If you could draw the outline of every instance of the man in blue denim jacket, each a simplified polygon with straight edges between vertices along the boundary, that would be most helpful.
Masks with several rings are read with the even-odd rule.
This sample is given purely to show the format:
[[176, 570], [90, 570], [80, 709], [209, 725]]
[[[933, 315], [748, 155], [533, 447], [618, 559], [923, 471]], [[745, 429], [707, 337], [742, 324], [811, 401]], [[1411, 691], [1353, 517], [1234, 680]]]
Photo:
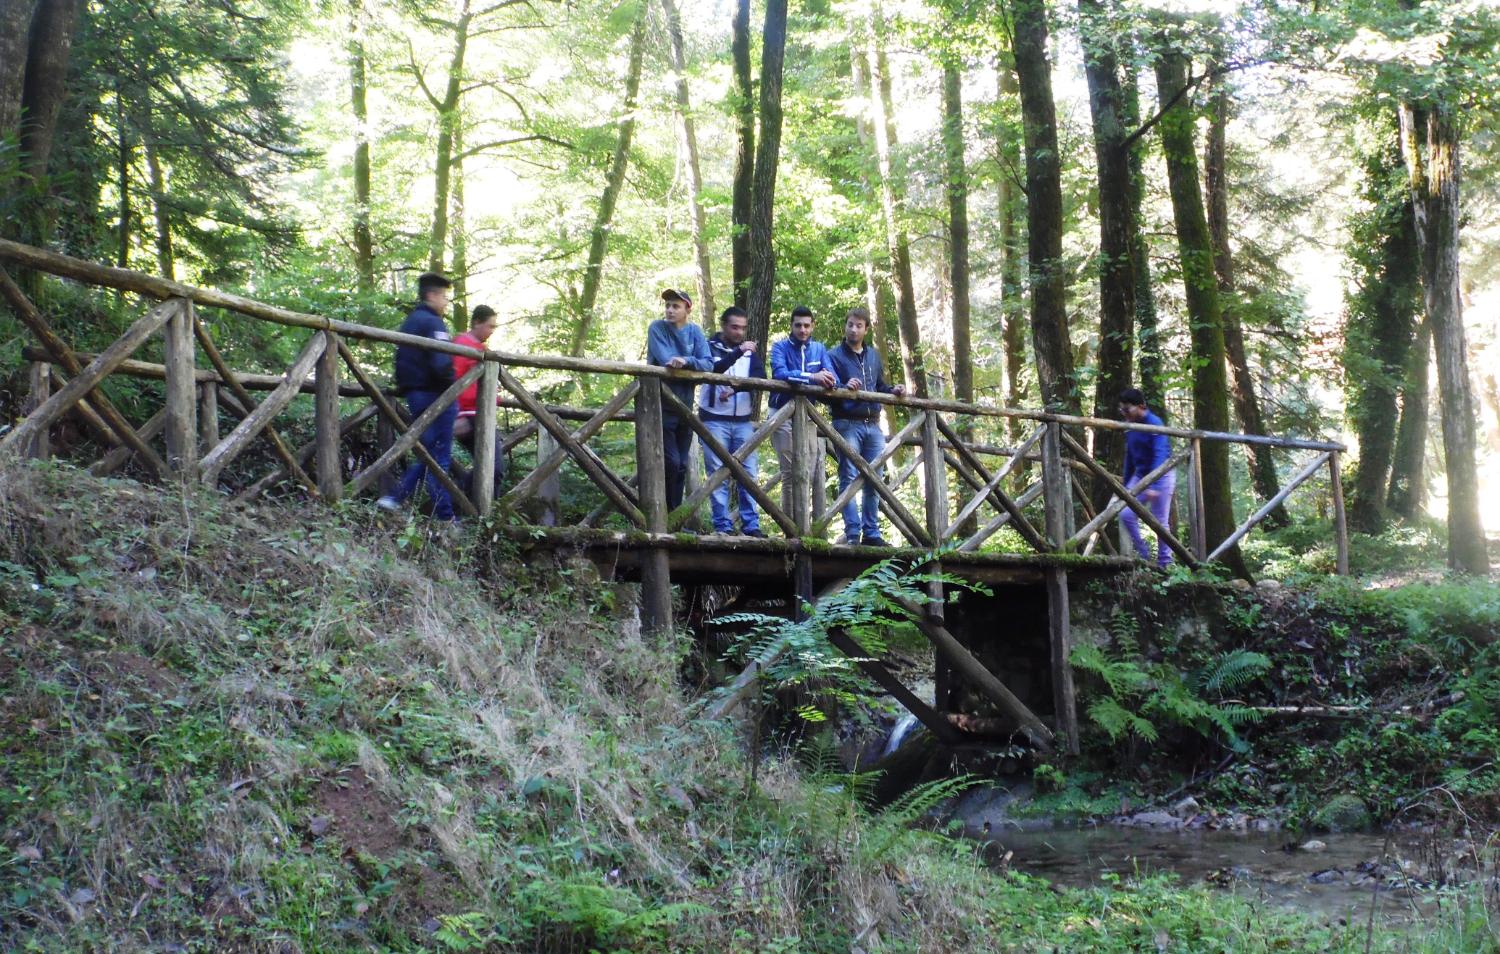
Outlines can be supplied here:
[[[652, 322], [648, 329], [648, 363], [662, 367], [707, 372], [713, 370], [714, 362], [702, 329], [687, 321], [693, 303], [686, 293], [670, 288], [662, 292], [663, 317]], [[692, 434], [691, 427], [674, 408], [663, 404], [664, 455], [667, 505], [669, 512], [682, 504]], [[668, 381], [665, 386], [686, 408], [693, 408], [696, 383], [689, 381]]]
[[[846, 317], [844, 341], [829, 351], [829, 358], [838, 388], [902, 395], [905, 388], [885, 382], [882, 358], [874, 348], [864, 346], [870, 327], [870, 312], [862, 306], [849, 309]], [[885, 438], [880, 425], [880, 403], [850, 398], [833, 402], [833, 427], [864, 460], [873, 462], [885, 450]], [[844, 507], [845, 543], [872, 546], [888, 546], [879, 529], [879, 495], [869, 483], [861, 489], [859, 506], [853, 498]], [[839, 486], [841, 494], [859, 473], [852, 460], [839, 454]]]
[[[813, 338], [814, 319], [811, 308], [798, 304], [791, 313], [790, 335], [775, 343], [771, 350], [771, 375], [773, 379], [824, 389], [834, 387], [834, 374], [829, 369], [827, 348]], [[770, 435], [782, 476], [782, 504], [784, 510], [791, 511], [790, 482], [785, 477], [791, 473], [797, 457], [793, 452], [791, 423], [790, 419]], [[802, 453], [803, 465], [811, 480], [821, 480], [822, 468], [818, 465], [816, 440]], [[769, 406], [774, 410], [784, 406], [792, 395], [776, 391], [769, 399]]]
[[[405, 398], [413, 422], [420, 417], [455, 380], [453, 356], [445, 352], [433, 351], [401, 344], [396, 351], [394, 366], [396, 387]], [[448, 311], [452, 282], [441, 274], [425, 273], [418, 278], [419, 301], [400, 327], [402, 333], [442, 341], [451, 341], [451, 335], [443, 315]], [[457, 523], [451, 498], [446, 489], [421, 461], [415, 461], [406, 468], [395, 496], [381, 496], [376, 503], [381, 509], [395, 511], [414, 494], [424, 475], [432, 506], [432, 515], [436, 520]], [[446, 471], [451, 461], [454, 430], [458, 407], [456, 403], [446, 407], [423, 432], [420, 440], [439, 467]]]

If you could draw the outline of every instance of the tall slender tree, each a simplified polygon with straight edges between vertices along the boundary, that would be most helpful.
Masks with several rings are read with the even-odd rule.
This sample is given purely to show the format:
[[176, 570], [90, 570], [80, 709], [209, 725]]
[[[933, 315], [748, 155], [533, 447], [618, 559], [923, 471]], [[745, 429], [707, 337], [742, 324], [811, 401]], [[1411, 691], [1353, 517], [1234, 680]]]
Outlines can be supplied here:
[[569, 350], [569, 355], [582, 356], [595, 323], [595, 311], [609, 235], [618, 199], [624, 184], [636, 122], [646, 34], [646, 7], [642, 3], [631, 31], [624, 93], [616, 143], [606, 175], [606, 183], [597, 208], [591, 235], [581, 292], [575, 305], [576, 324]]
[[1386, 503], [1392, 514], [1406, 520], [1415, 519], [1425, 506], [1427, 493], [1425, 465], [1430, 406], [1429, 367], [1432, 355], [1431, 327], [1426, 318], [1419, 316], [1415, 335], [1405, 362], [1400, 393], [1400, 415]]
[[1061, 188], [1061, 161], [1057, 141], [1056, 111], [1051, 82], [1046, 3], [1042, 0], [1010, 0], [1014, 58], [1023, 120], [1026, 182], [1031, 330], [1036, 369], [1043, 402], [1049, 409], [1080, 413], [1080, 401], [1076, 390], [1066, 304], [1067, 274], [1062, 262], [1063, 211]]
[[360, 293], [367, 295], [374, 291], [374, 249], [371, 225], [371, 133], [367, 102], [367, 63], [364, 38], [366, 26], [363, 0], [351, 0], [349, 14], [349, 35], [347, 51], [350, 65], [350, 104], [354, 127], [353, 183], [354, 191], [353, 240], [355, 266]]
[[[1202, 430], [1227, 431], [1229, 419], [1222, 316], [1213, 261], [1213, 250], [1199, 182], [1194, 135], [1195, 115], [1188, 93], [1189, 58], [1178, 48], [1176, 38], [1164, 32], [1160, 39], [1155, 70], [1161, 110], [1159, 132], [1168, 175], [1192, 345], [1194, 426]], [[1227, 444], [1220, 441], [1204, 441], [1200, 455], [1204, 531], [1211, 549], [1235, 531]], [[1237, 545], [1222, 554], [1222, 561], [1241, 577], [1250, 576]]]
[[755, 153], [755, 104], [751, 70], [750, 27], [750, 0], [736, 0], [733, 19], [731, 48], [734, 70], [734, 89], [733, 100], [736, 125], [736, 145], [731, 203], [733, 300], [737, 307], [747, 308], [750, 276], [750, 231]]
[[[945, 169], [948, 195], [949, 269], [952, 314], [954, 398], [971, 404], [975, 399], [973, 363], [971, 354], [968, 197], [969, 187], [965, 153], [964, 118], [962, 96], [963, 75], [960, 62], [951, 59], [944, 61], [943, 82]], [[962, 426], [970, 426], [972, 420], [965, 415]]]
[[897, 138], [892, 93], [892, 78], [884, 44], [885, 23], [880, 0], [870, 0], [867, 10], [868, 60], [872, 91], [873, 128], [881, 190], [883, 216], [891, 265], [891, 279], [895, 294], [903, 373], [908, 392], [920, 397], [928, 397], [928, 382], [918, 320], [910, 256], [910, 245], [905, 223], [906, 188], [904, 167], [896, 161]]
[[768, 350], [771, 307], [775, 283], [776, 262], [773, 241], [774, 204], [782, 131], [782, 102], [783, 73], [787, 35], [787, 0], [768, 0], [763, 29], [759, 110], [760, 122], [752, 185], [752, 200], [750, 222], [750, 283], [747, 309], [749, 330], [764, 357]]
[[[1245, 344], [1240, 318], [1233, 256], [1230, 243], [1227, 162], [1227, 129], [1230, 105], [1229, 92], [1223, 69], [1222, 40], [1216, 43], [1215, 58], [1208, 65], [1209, 126], [1204, 149], [1204, 185], [1210, 234], [1214, 252], [1214, 266], [1219, 289], [1227, 361], [1230, 369], [1230, 392], [1235, 412], [1245, 434], [1264, 436], [1266, 431]], [[1245, 450], [1253, 484], [1261, 499], [1270, 500], [1280, 492], [1280, 486], [1271, 446], [1246, 443]], [[1264, 523], [1269, 528], [1283, 527], [1290, 522], [1284, 506], [1278, 505], [1267, 514]]]
[[1475, 426], [1459, 285], [1460, 171], [1459, 118], [1451, 102], [1439, 100], [1420, 104], [1405, 102], [1400, 109], [1403, 152], [1409, 173], [1417, 243], [1421, 253], [1421, 272], [1426, 320], [1431, 331], [1437, 366], [1447, 486], [1448, 563], [1454, 568], [1481, 575], [1489, 570], [1486, 543], [1479, 511]]
[[1126, 140], [1131, 224], [1130, 248], [1135, 282], [1135, 307], [1137, 384], [1163, 421], [1168, 421], [1169, 411], [1166, 405], [1157, 315], [1150, 259], [1150, 247], [1142, 224], [1146, 184], [1143, 163], [1148, 144], [1141, 121], [1137, 57], [1137, 41], [1133, 31], [1124, 37], [1130, 55], [1122, 57], [1122, 116], [1124, 125], [1135, 130]]
[[687, 76], [686, 56], [679, 12], [675, 0], [661, 0], [666, 20], [671, 61], [675, 79], [675, 94], [686, 158], [689, 191], [691, 236], [696, 251], [698, 306], [706, 321], [716, 313], [702, 197], [702, 176], [696, 131]]
[[[1115, 45], [1119, 30], [1104, 0], [1078, 0], [1097, 167], [1100, 248], [1099, 256], [1100, 322], [1093, 414], [1097, 417], [1115, 417], [1118, 394], [1132, 383], [1131, 374], [1136, 282], [1132, 245], [1136, 230], [1131, 203], [1129, 157], [1125, 142], [1123, 94]], [[1124, 433], [1096, 429], [1093, 450], [1095, 458], [1113, 472], [1120, 473], [1124, 458]], [[1091, 493], [1096, 509], [1102, 509], [1112, 493], [1106, 483], [1096, 478]]]
[[[1016, 168], [1020, 153], [1012, 125], [1003, 118], [1012, 98], [1018, 95], [1018, 86], [1010, 54], [1002, 51], [997, 62], [997, 126], [995, 147], [998, 168], [997, 207], [1001, 261], [1001, 326], [1005, 371], [1005, 401], [1008, 406], [1018, 408], [1026, 404], [1026, 390], [1023, 379], [1026, 363], [1027, 319], [1021, 265], [1024, 257], [1017, 236], [1018, 205], [1021, 191], [1016, 180]], [[1018, 441], [1022, 438], [1024, 421], [1012, 417], [1008, 422], [1011, 440]]]

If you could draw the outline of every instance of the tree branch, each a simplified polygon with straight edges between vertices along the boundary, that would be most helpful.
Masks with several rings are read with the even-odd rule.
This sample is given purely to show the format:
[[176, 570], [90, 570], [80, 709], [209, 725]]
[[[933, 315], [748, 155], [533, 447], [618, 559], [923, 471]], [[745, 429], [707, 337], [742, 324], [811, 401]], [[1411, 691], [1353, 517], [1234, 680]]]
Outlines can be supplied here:
[[574, 148], [572, 143], [541, 134], [522, 136], [492, 141], [470, 148], [456, 154], [451, 158], [455, 161], [462, 160], [484, 151], [512, 144], [531, 141], [541, 141], [570, 149]]

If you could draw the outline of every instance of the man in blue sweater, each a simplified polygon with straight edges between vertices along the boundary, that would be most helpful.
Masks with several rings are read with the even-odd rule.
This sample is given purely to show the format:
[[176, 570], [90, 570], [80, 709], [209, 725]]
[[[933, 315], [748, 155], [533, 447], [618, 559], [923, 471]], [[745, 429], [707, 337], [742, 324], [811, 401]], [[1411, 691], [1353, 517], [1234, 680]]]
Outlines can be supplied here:
[[[652, 322], [648, 329], [648, 363], [666, 368], [708, 372], [712, 371], [714, 362], [701, 329], [687, 321], [693, 304], [686, 293], [670, 288], [662, 292], [663, 317]], [[669, 512], [681, 505], [692, 436], [691, 427], [672, 406], [663, 406], [664, 454], [667, 504]], [[696, 385], [689, 381], [667, 381], [667, 388], [689, 409], [693, 408]]]
[[[395, 358], [395, 384], [405, 398], [413, 422], [426, 411], [455, 380], [452, 354], [399, 344]], [[400, 327], [400, 332], [439, 341], [450, 341], [451, 337], [443, 315], [448, 309], [452, 283], [444, 276], [434, 273], [423, 273], [418, 280], [419, 301]], [[420, 460], [408, 465], [395, 496], [382, 496], [376, 504], [384, 510], [396, 511], [413, 494], [424, 475], [433, 506], [432, 515], [436, 520], [457, 523], [452, 502], [446, 489]], [[459, 407], [454, 403], [443, 410], [419, 438], [440, 468], [447, 470], [451, 462], [454, 427]]]
[[[870, 325], [870, 313], [865, 307], [854, 307], [847, 312], [844, 340], [829, 352], [829, 359], [839, 388], [903, 395], [904, 387], [885, 382], [882, 358], [873, 347], [864, 347]], [[879, 422], [881, 405], [877, 402], [852, 399], [835, 401], [832, 411], [834, 428], [865, 461], [874, 461], [885, 449], [885, 439]], [[872, 546], [888, 546], [879, 529], [879, 495], [868, 483], [862, 489], [860, 506], [853, 498], [844, 507], [845, 543]], [[839, 486], [841, 494], [859, 473], [852, 460], [839, 455]]]
[[[1171, 453], [1168, 435], [1141, 431], [1129, 430], [1125, 438], [1124, 483], [1128, 489], [1167, 460]], [[1135, 492], [1138, 500], [1145, 504], [1159, 523], [1166, 526], [1175, 484], [1175, 472], [1169, 471], [1152, 484]], [[1125, 420], [1134, 423], [1162, 426], [1162, 420], [1148, 408], [1143, 393], [1137, 388], [1127, 388], [1120, 393], [1118, 410]], [[1120, 518], [1139, 556], [1146, 561], [1151, 559], [1150, 551], [1141, 533], [1139, 515], [1127, 506]], [[1157, 566], [1164, 567], [1172, 562], [1172, 552], [1164, 542], [1157, 540]]]
[[[798, 304], [791, 313], [790, 334], [773, 345], [770, 354], [772, 378], [805, 386], [826, 389], [834, 387], [835, 379], [829, 365], [827, 350], [823, 344], [813, 339], [814, 319], [811, 308]], [[782, 504], [784, 510], [791, 511], [790, 483], [785, 476], [790, 474], [798, 456], [793, 452], [791, 423], [789, 419], [770, 436], [777, 455], [782, 478]], [[822, 471], [816, 440], [812, 440], [801, 456], [810, 480], [822, 480]], [[769, 399], [770, 409], [775, 410], [785, 405], [791, 396], [786, 393], [774, 392]]]
[[[700, 388], [698, 413], [705, 426], [732, 455], [748, 441], [752, 433], [752, 393], [724, 385], [711, 385]], [[714, 360], [713, 372], [739, 377], [764, 378], [764, 366], [757, 352], [757, 342], [746, 340], [748, 318], [745, 310], [731, 305], [720, 315], [721, 329], [707, 341]], [[735, 530], [729, 511], [731, 488], [736, 488], [741, 531], [745, 536], [762, 537], [754, 501], [747, 489], [732, 477], [716, 486], [711, 495], [711, 509], [714, 532], [730, 535]], [[703, 450], [705, 473], [711, 476], [723, 463], [706, 444]], [[752, 452], [744, 461], [744, 466], [753, 476], [758, 472], [757, 456]]]

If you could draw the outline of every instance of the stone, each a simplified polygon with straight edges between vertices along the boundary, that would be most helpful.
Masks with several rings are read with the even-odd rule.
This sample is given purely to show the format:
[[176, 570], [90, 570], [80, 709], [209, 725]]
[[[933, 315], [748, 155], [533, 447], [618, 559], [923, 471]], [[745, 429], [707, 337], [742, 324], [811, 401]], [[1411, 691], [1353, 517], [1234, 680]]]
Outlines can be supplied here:
[[1187, 796], [1176, 803], [1170, 809], [1171, 813], [1179, 818], [1185, 818], [1201, 813], [1201, 808], [1196, 799], [1191, 796]]
[[1134, 827], [1138, 827], [1158, 829], [1178, 829], [1182, 827], [1182, 820], [1165, 811], [1153, 811], [1139, 813], [1129, 818], [1127, 824]]
[[1316, 839], [1312, 839], [1300, 845], [1299, 850], [1306, 852], [1321, 852], [1326, 850], [1327, 846], [1325, 842]]
[[1269, 591], [1281, 589], [1283, 584], [1279, 581], [1274, 579], [1263, 579], [1257, 582], [1256, 586], [1260, 589]]
[[1364, 831], [1370, 827], [1371, 819], [1367, 806], [1357, 797], [1347, 793], [1335, 796], [1313, 815], [1312, 824], [1316, 829], [1333, 833], [1342, 833]]

